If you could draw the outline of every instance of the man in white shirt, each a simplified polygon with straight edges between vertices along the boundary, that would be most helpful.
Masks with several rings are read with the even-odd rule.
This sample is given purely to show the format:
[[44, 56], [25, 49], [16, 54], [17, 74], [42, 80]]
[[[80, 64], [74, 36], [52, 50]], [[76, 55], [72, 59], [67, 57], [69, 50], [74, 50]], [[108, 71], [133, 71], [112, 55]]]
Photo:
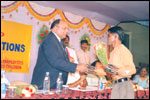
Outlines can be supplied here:
[[80, 45], [81, 43], [81, 48], [78, 52], [77, 50], [77, 56], [79, 64], [85, 64], [90, 65], [90, 53], [87, 48], [88, 48], [88, 41], [86, 40], [81, 40]]

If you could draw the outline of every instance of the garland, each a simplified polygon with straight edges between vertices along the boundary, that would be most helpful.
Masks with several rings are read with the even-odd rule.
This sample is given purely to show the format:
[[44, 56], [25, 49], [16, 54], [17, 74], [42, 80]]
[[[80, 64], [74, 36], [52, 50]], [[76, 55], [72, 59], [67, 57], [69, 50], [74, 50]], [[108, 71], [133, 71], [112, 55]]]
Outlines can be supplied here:
[[15, 10], [22, 4], [22, 6], [25, 6], [31, 14], [32, 15], [36, 18], [41, 21], [48, 21], [55, 17], [57, 14], [60, 15], [63, 20], [65, 20], [65, 21], [69, 26], [70, 27], [74, 29], [78, 29], [79, 28], [84, 24], [88, 24], [90, 28], [90, 29], [95, 35], [99, 36], [104, 34], [110, 27], [110, 25], [106, 24], [104, 28], [101, 30], [96, 29], [90, 20], [91, 19], [85, 18], [84, 18], [78, 23], [72, 23], [68, 20], [63, 11], [56, 9], [51, 13], [47, 15], [42, 15], [36, 12], [32, 7], [28, 1], [17, 1], [19, 2], [15, 2], [14, 5], [10, 5], [14, 8], [11, 9], [3, 8], [3, 6], [1, 6], [2, 9], [1, 14], [4, 13], [9, 13]]
[[45, 25], [43, 25], [40, 29], [40, 31], [38, 33], [38, 44], [41, 44], [43, 40], [49, 33], [49, 28]]

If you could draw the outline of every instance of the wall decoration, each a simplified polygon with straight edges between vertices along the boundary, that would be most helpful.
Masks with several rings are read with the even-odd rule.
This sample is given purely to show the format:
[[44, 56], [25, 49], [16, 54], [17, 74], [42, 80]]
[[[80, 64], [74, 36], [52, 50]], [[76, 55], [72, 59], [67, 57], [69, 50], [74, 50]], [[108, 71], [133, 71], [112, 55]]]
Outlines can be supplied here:
[[[68, 34], [70, 38], [70, 43], [69, 45], [76, 51], [80, 49], [80, 39], [85, 33], [86, 35], [87, 33], [90, 44], [91, 49], [89, 49], [89, 51], [91, 55], [91, 62], [95, 61], [94, 50], [92, 49], [93, 45], [99, 42], [105, 42], [103, 43], [107, 44], [107, 30], [111, 27], [108, 24], [97, 21], [92, 22], [94, 21], [93, 20], [86, 17], [78, 16], [79, 15], [74, 15], [70, 13], [67, 13], [63, 11], [60, 9], [53, 8], [41, 6], [32, 2], [28, 1], [2, 1], [1, 4], [1, 19], [12, 21], [25, 24], [28, 25], [32, 25], [33, 27], [31, 35], [31, 54], [31, 60], [29, 74], [22, 74], [8, 73], [8, 78], [12, 76], [17, 77], [18, 80], [25, 80], [30, 83], [32, 77], [32, 73], [36, 63], [36, 61], [38, 54], [38, 49], [43, 40], [47, 33], [49, 33], [52, 22], [57, 19], [62, 19], [66, 22], [69, 27], [69, 32]], [[72, 16], [76, 17], [77, 18], [72, 18]], [[19, 33], [22, 34], [28, 34], [26, 33]], [[10, 81], [14, 79], [10, 78]]]
[[40, 29], [40, 31], [38, 33], [38, 44], [41, 44], [43, 40], [49, 33], [49, 28], [45, 25], [43, 25]]

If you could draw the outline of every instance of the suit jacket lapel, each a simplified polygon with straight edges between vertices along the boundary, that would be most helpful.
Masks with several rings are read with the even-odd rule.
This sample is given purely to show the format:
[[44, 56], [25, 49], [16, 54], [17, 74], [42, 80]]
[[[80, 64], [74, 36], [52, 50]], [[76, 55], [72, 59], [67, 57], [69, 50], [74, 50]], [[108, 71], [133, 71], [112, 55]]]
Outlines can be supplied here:
[[[65, 52], [62, 46], [62, 45], [54, 34], [53, 32], [49, 33], [52, 34], [53, 38], [56, 42], [56, 43], [59, 48], [62, 53], [63, 51], [63, 54], [66, 60], [68, 59], [69, 60], [68, 56], [65, 54]], [[67, 56], [67, 58], [65, 57]]]

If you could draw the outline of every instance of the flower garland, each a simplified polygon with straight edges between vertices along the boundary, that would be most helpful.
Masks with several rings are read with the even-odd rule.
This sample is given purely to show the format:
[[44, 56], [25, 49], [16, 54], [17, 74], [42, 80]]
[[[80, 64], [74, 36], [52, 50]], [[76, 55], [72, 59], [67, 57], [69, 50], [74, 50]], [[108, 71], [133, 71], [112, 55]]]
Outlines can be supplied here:
[[81, 35], [80, 42], [83, 40], [87, 40], [88, 42], [88, 48], [87, 48], [89, 52], [91, 44], [91, 40], [89, 35], [85, 33], [82, 37]]
[[[11, 4], [6, 6], [1, 6], [1, 14], [5, 13], [9, 13], [15, 10], [16, 10], [17, 13], [19, 11], [17, 10], [20, 5], [22, 5], [22, 7], [26, 7], [29, 12], [27, 12], [32, 14], [30, 15], [32, 15], [36, 18], [41, 21], [48, 21], [55, 17], [57, 14], [61, 16], [61, 17], [69, 26], [70, 27], [73, 29], [77, 29], [81, 27], [84, 24], [88, 24], [90, 29], [95, 35], [99, 36], [104, 34], [111, 26], [107, 24], [106, 24], [104, 28], [100, 30], [95, 28], [95, 27], [91, 21], [90, 19], [84, 17], [79, 23], [73, 23], [68, 20], [63, 11], [62, 11], [58, 9], [56, 9], [52, 12], [50, 14], [44, 15], [39, 14], [38, 12], [33, 9], [32, 4], [31, 4], [27, 1], [15, 1]], [[4, 19], [4, 16], [1, 17]], [[9, 16], [12, 17], [12, 15]]]
[[45, 37], [46, 36], [49, 34], [49, 28], [45, 25], [44, 24], [38, 33], [38, 44], [41, 44], [43, 40]]

